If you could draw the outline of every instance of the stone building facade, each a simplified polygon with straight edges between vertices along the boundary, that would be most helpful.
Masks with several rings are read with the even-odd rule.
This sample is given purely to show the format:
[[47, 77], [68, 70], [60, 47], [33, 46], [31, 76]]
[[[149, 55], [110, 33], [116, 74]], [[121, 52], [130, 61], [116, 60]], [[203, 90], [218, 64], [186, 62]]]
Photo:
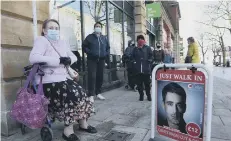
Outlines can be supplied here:
[[155, 40], [161, 44], [163, 48], [166, 48], [172, 51], [173, 54], [172, 54], [175, 59], [174, 61], [175, 63], [179, 63], [180, 62], [180, 58], [179, 39], [179, 21], [181, 16], [180, 14], [179, 3], [175, 1], [161, 1], [161, 17], [155, 19], [156, 35], [157, 40]]
[[[2, 63], [1, 64], [1, 120], [1, 131], [3, 135], [10, 135], [14, 133], [14, 129], [18, 126], [9, 116], [9, 112], [12, 106], [12, 105], [16, 98], [16, 93], [19, 87], [22, 85], [21, 78], [23, 74], [23, 67], [28, 65], [28, 59], [29, 53], [32, 47], [33, 41], [33, 26], [32, 1], [1, 1], [1, 59]], [[41, 23], [49, 16], [48, 2], [43, 2], [37, 1], [37, 8], [38, 32], [41, 31]]]

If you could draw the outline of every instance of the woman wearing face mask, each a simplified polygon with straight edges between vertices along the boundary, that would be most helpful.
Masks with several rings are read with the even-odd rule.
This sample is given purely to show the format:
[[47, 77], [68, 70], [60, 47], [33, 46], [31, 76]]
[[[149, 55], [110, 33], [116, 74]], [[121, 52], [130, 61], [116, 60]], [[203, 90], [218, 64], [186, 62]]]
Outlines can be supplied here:
[[[67, 43], [59, 39], [60, 38], [59, 31], [60, 27], [58, 21], [52, 19], [48, 19], [43, 23], [42, 30], [42, 35], [35, 40], [33, 48], [30, 54], [30, 58], [29, 59], [32, 64], [41, 62], [45, 62], [47, 64], [43, 68], [45, 75], [42, 80], [45, 96], [50, 100], [50, 104], [48, 106], [49, 112], [49, 116], [53, 119], [57, 119], [64, 122], [65, 126], [63, 134], [64, 139], [71, 141], [79, 141], [78, 137], [74, 134], [73, 125], [74, 123], [79, 122], [81, 127], [78, 129], [91, 133], [95, 133], [97, 132], [95, 128], [87, 124], [87, 120], [93, 111], [93, 103], [86, 94], [82, 87], [78, 84], [72, 80], [67, 79], [68, 77], [68, 73], [65, 67], [70, 65], [77, 60], [76, 56], [72, 53]], [[43, 131], [41, 135], [43, 139], [46, 136], [51, 136], [49, 131]], [[40, 78], [36, 77], [37, 84]]]
[[158, 43], [157, 42], [156, 47], [153, 52], [153, 53], [154, 62], [153, 60], [152, 71], [154, 67], [159, 64], [164, 62], [165, 54], [163, 49], [162, 49], [160, 44]]
[[105, 100], [105, 98], [99, 93], [101, 93], [101, 89], [103, 82], [103, 76], [105, 64], [105, 60], [109, 54], [110, 48], [109, 43], [106, 37], [107, 36], [102, 35], [102, 25], [100, 22], [96, 22], [94, 25], [94, 31], [93, 33], [88, 35], [83, 42], [82, 46], [84, 51], [87, 55], [88, 76], [88, 96], [90, 96], [93, 100], [93, 98], [95, 95], [101, 100]]
[[143, 35], [139, 35], [137, 37], [137, 41], [138, 45], [137, 47], [133, 49], [132, 58], [134, 65], [134, 73], [135, 73], [137, 78], [136, 78], [138, 90], [140, 96], [139, 100], [142, 101], [144, 100], [143, 84], [145, 85], [145, 89], [148, 101], [151, 101], [150, 86], [150, 82], [151, 82], [150, 78], [151, 70], [151, 65], [153, 58], [152, 51], [150, 47], [145, 44], [146, 43]]

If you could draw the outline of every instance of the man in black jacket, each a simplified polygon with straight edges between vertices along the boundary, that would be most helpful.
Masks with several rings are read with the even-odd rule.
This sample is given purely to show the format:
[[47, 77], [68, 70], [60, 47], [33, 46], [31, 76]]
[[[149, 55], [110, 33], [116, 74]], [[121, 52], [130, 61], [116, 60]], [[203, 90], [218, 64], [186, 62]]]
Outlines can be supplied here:
[[150, 84], [151, 80], [150, 79], [151, 70], [151, 66], [153, 58], [152, 51], [150, 47], [146, 45], [145, 44], [145, 40], [143, 35], [138, 35], [137, 37], [137, 41], [138, 45], [137, 46], [133, 51], [132, 56], [134, 64], [134, 70], [136, 74], [137, 78], [136, 79], [137, 82], [136, 82], [138, 89], [139, 94], [140, 96], [139, 100], [142, 101], [143, 101], [144, 97], [143, 87], [143, 83], [145, 85], [145, 89], [148, 100], [151, 101]]
[[83, 47], [84, 52], [87, 54], [87, 58], [88, 76], [88, 94], [91, 98], [96, 95], [99, 99], [104, 100], [105, 98], [100, 94], [102, 85], [103, 83], [103, 75], [105, 64], [105, 60], [108, 55], [109, 55], [110, 49], [109, 43], [106, 37], [102, 35], [102, 25], [100, 22], [96, 22], [94, 26], [94, 32], [91, 34], [87, 36], [82, 45]]

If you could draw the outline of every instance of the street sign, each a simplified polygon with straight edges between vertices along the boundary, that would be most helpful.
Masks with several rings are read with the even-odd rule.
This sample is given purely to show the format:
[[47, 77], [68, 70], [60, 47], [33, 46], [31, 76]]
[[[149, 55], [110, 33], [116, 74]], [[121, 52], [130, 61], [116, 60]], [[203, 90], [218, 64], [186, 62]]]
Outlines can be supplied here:
[[161, 3], [159, 2], [155, 2], [151, 4], [147, 4], [146, 7], [147, 17], [150, 18], [156, 18], [161, 17]]
[[[151, 137], [150, 141], [164, 140], [159, 138], [161, 137], [167, 140], [173, 139], [179, 141], [203, 141], [204, 130], [206, 130], [206, 141], [210, 141], [211, 133], [212, 107], [213, 76], [212, 76], [210, 71], [202, 64], [160, 64], [155, 67], [152, 73], [152, 106]], [[208, 110], [207, 121], [206, 129], [204, 129], [205, 98], [205, 89], [208, 94], [207, 106]], [[189, 68], [202, 68], [203, 71], [194, 70], [166, 69], [167, 68]], [[159, 137], [155, 137], [155, 130], [159, 135]]]

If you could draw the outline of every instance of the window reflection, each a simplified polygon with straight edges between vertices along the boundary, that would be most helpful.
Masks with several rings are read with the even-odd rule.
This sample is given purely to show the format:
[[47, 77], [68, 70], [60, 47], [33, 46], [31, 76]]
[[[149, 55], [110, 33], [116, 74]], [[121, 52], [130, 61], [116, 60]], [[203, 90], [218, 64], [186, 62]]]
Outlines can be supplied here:
[[134, 37], [134, 23], [132, 22], [134, 22], [130, 17], [125, 14], [124, 17], [124, 29], [125, 43], [125, 49], [128, 45], [128, 41], [130, 40], [134, 40], [135, 42]]
[[[81, 26], [80, 7], [80, 3], [81, 2], [77, 1], [68, 4], [61, 8], [58, 8], [51, 17], [56, 19], [59, 21], [60, 27], [60, 33], [61, 39], [62, 39], [69, 43], [71, 51], [76, 55], [78, 61], [73, 64], [72, 67], [74, 69], [78, 71], [80, 71], [82, 70], [81, 65], [82, 67], [81, 62], [82, 50], [81, 43], [82, 38], [81, 35]], [[67, 3], [69, 1], [56, 1], [54, 6], [59, 6]]]
[[100, 22], [103, 24], [102, 34], [105, 35], [106, 35], [107, 31], [106, 33], [106, 1], [101, 1], [98, 0], [94, 1], [84, 1], [84, 16], [85, 36], [86, 37], [94, 31], [94, 26], [95, 22], [99, 21]]
[[110, 47], [111, 45], [110, 53], [116, 55], [122, 55], [123, 53], [123, 44], [122, 27], [122, 12], [117, 8], [111, 4], [109, 4], [109, 22], [110, 28], [109, 26], [110, 34]]

